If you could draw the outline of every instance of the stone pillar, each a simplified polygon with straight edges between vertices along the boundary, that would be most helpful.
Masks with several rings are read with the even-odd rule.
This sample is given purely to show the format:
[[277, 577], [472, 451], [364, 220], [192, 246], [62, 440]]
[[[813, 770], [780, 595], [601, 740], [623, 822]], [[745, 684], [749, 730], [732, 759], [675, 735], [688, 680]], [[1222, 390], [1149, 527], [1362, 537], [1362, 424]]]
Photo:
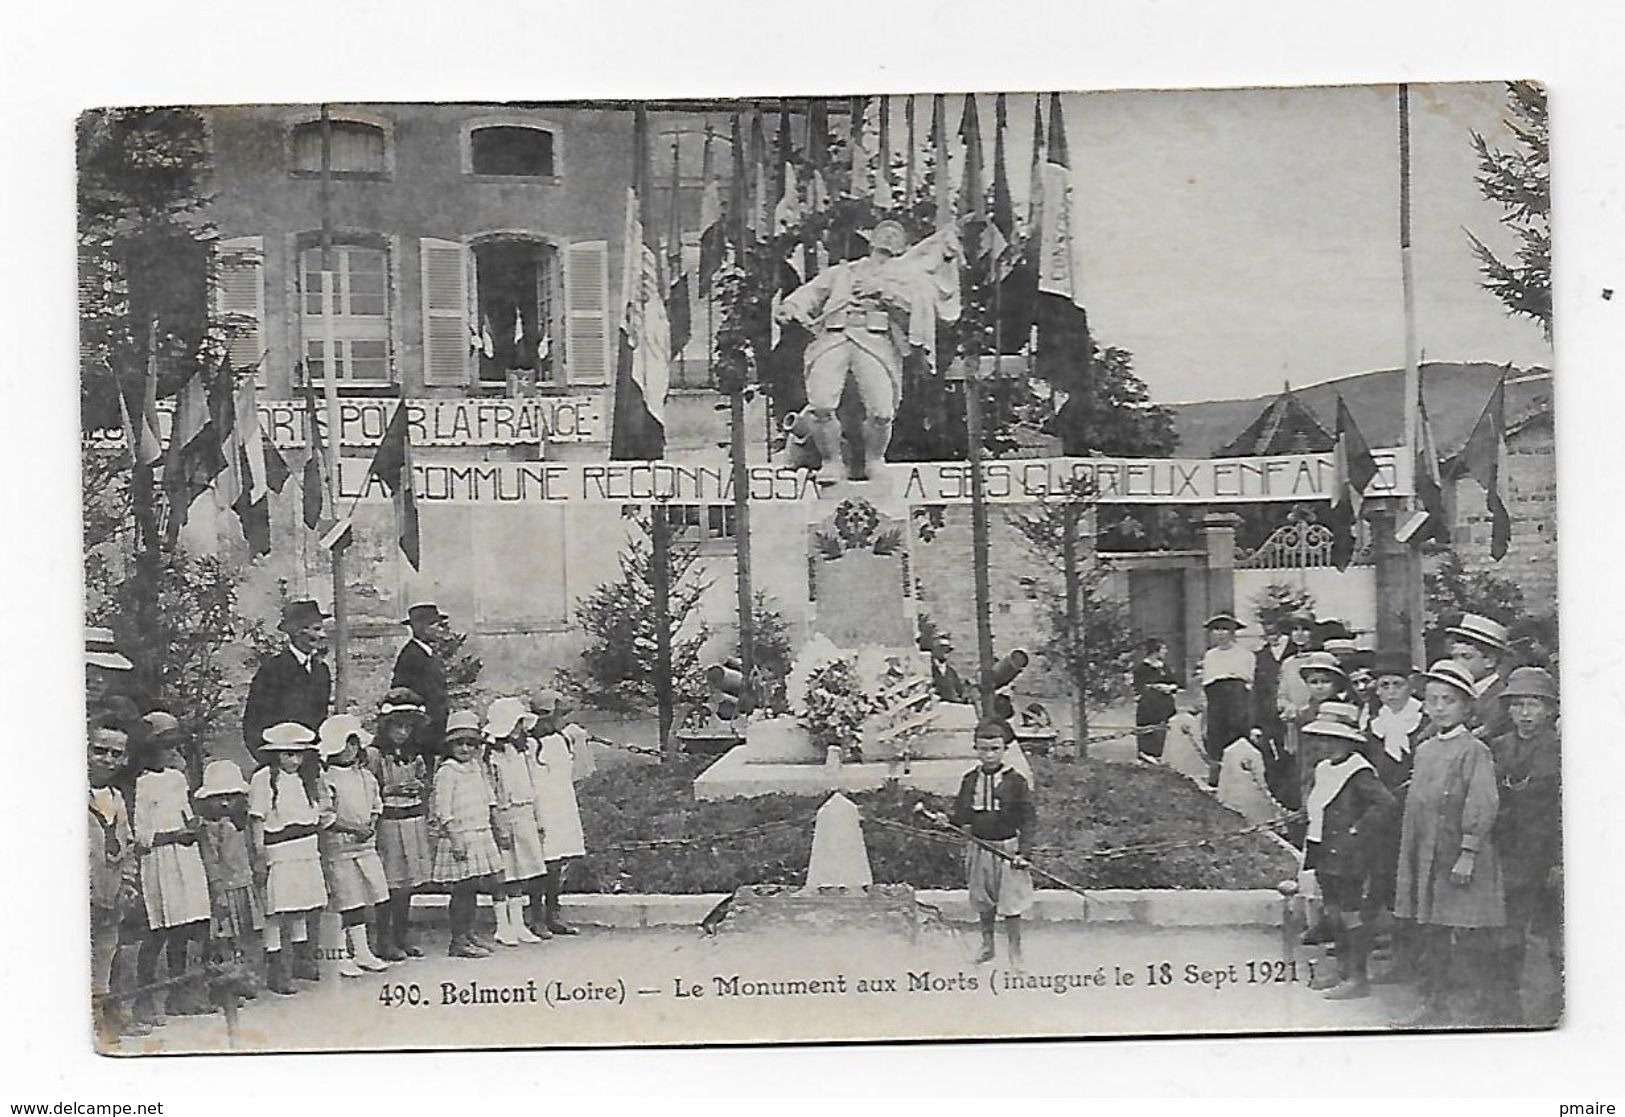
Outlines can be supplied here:
[[1410, 654], [1412, 646], [1412, 623], [1410, 608], [1412, 577], [1411, 566], [1418, 558], [1414, 548], [1394, 538], [1401, 508], [1397, 502], [1373, 501], [1367, 505], [1366, 518], [1371, 529], [1375, 576], [1376, 648], [1385, 653]]
[[1219, 511], [1206, 513], [1199, 523], [1206, 556], [1206, 612], [1208, 616], [1221, 612], [1235, 613], [1234, 569], [1235, 565], [1235, 528], [1243, 521], [1236, 513]]

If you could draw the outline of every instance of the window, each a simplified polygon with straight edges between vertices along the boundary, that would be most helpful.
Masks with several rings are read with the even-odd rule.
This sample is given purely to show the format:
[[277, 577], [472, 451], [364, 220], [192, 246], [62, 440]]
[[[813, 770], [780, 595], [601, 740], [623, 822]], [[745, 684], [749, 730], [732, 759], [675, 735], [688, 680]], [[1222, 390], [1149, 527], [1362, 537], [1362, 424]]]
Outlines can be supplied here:
[[[343, 383], [386, 384], [391, 382], [388, 256], [382, 247], [349, 244], [333, 246], [332, 334], [337, 356], [337, 379]], [[305, 367], [311, 380], [325, 380], [327, 363], [325, 345], [328, 329], [324, 316], [325, 292], [323, 288], [322, 255], [320, 247], [308, 247], [302, 252], [300, 294]]]
[[[331, 120], [331, 169], [334, 174], [380, 176], [387, 173], [387, 135], [382, 127], [357, 121]], [[293, 171], [300, 174], [318, 174], [321, 168], [322, 127], [320, 121], [300, 123], [293, 131]]]
[[524, 177], [551, 177], [555, 175], [553, 135], [550, 131], [533, 127], [513, 125], [496, 125], [474, 129], [470, 134], [471, 169], [473, 174]]
[[732, 541], [736, 536], [735, 507], [730, 504], [709, 504], [705, 505], [668, 505], [668, 514], [674, 540], [690, 544], [700, 544]]
[[501, 237], [479, 242], [473, 247], [479, 322], [479, 373], [482, 384], [505, 385], [510, 372], [533, 376], [539, 385], [561, 384], [562, 272], [558, 252], [550, 245], [533, 240]]

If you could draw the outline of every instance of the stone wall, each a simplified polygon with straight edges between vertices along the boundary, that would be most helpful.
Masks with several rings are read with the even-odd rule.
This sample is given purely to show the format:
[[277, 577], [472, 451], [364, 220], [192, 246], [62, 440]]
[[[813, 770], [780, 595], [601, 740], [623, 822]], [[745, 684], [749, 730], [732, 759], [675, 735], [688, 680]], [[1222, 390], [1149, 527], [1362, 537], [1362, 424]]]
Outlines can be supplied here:
[[1481, 486], [1466, 477], [1455, 482], [1448, 498], [1453, 518], [1453, 546], [1470, 569], [1485, 570], [1514, 580], [1524, 591], [1526, 608], [1534, 614], [1556, 608], [1558, 564], [1558, 532], [1554, 427], [1550, 412], [1533, 418], [1509, 434], [1507, 450], [1507, 496], [1513, 524], [1509, 552], [1498, 563], [1490, 557], [1491, 525]]

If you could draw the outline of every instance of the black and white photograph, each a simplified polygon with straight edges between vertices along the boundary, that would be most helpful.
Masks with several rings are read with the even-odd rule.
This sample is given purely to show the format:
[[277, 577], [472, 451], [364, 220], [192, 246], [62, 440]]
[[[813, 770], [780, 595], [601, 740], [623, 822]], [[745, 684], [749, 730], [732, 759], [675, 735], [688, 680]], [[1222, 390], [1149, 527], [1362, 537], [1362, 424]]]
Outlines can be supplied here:
[[404, 101], [118, 106], [86, 109], [75, 123], [89, 877], [87, 1041], [108, 1055], [1559, 1029], [1565, 1017], [1564, 848], [1548, 90], [1538, 80], [1450, 83], [549, 101]]

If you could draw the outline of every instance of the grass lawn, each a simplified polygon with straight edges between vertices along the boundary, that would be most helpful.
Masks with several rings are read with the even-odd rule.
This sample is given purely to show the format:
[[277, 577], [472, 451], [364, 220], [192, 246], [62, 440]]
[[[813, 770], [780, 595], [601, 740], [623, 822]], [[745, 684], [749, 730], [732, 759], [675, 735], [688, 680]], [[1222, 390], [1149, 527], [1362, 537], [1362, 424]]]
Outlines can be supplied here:
[[[695, 801], [690, 785], [710, 761], [686, 758], [658, 763], [625, 765], [599, 771], [577, 787], [589, 854], [571, 869], [570, 888], [581, 892], [724, 893], [746, 884], [799, 884], [805, 879], [814, 815], [823, 797], [780, 795], [711, 802]], [[1094, 888], [1268, 888], [1295, 874], [1294, 859], [1266, 834], [1221, 837], [1248, 824], [1174, 772], [1087, 760], [1067, 763], [1034, 756], [1040, 822], [1038, 863], [1079, 886]], [[963, 887], [961, 846], [876, 826], [864, 827], [875, 881], [927, 888]], [[892, 786], [853, 797], [865, 817], [908, 821], [915, 800], [946, 811], [947, 800]], [[1167, 853], [1106, 859], [1088, 857], [1090, 851], [1169, 840], [1200, 840], [1206, 843]], [[712, 841], [712, 836], [791, 819], [797, 824], [737, 838]], [[690, 844], [646, 850], [616, 849], [624, 844], [671, 838], [696, 839]]]

